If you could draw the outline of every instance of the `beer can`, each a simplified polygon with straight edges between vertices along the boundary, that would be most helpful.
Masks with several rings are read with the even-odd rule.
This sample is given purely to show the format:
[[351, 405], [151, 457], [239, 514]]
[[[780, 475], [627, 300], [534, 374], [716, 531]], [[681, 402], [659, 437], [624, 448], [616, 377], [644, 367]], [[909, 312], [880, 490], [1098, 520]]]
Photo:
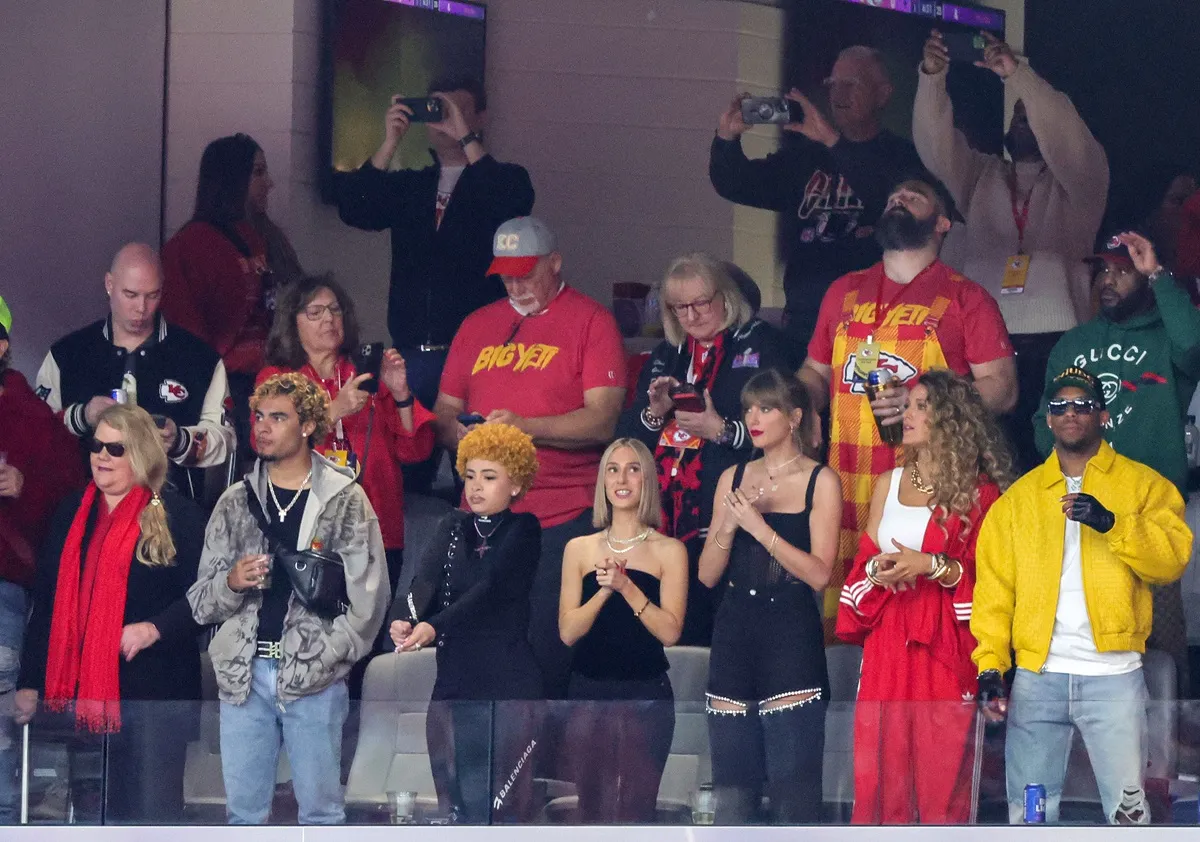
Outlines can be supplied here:
[[123, 404], [128, 403], [128, 392], [123, 388], [111, 389], [110, 396], [116, 403]]
[[1042, 824], [1046, 822], [1046, 789], [1044, 785], [1038, 784], [1028, 784], [1024, 790], [1024, 811], [1023, 820], [1025, 824]]
[[868, 386], [875, 388], [885, 387], [889, 385], [892, 373], [886, 369], [880, 368], [876, 368], [869, 373], [867, 377], [867, 382]]
[[[879, 391], [893, 384], [894, 375], [891, 371], [881, 368], [876, 368], [869, 372], [866, 379], [865, 390], [868, 400], [875, 401]], [[881, 441], [888, 446], [897, 447], [902, 443], [903, 427], [901, 423], [883, 424], [880, 418], [876, 417], [876, 425]]]

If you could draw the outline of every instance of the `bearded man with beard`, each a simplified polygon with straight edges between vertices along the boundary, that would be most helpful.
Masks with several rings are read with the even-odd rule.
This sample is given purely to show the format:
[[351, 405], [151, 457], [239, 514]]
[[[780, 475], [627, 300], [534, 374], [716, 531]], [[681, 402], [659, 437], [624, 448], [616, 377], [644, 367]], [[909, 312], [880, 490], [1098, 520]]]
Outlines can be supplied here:
[[[853, 557], [867, 519], [874, 478], [896, 467], [896, 448], [884, 443], [876, 426], [901, 424], [909, 387], [926, 371], [942, 367], [970, 377], [988, 409], [998, 414], [1011, 410], [1017, 398], [1016, 369], [1008, 334], [995, 299], [985, 290], [939, 261], [938, 250], [951, 225], [944, 200], [929, 182], [908, 179], [892, 190], [875, 232], [883, 251], [883, 261], [867, 269], [843, 276], [832, 285], [822, 301], [817, 327], [798, 377], [807, 385], [818, 409], [830, 406], [829, 464], [839, 473], [843, 487], [843, 513], [838, 556], [830, 586], [825, 590], [827, 631], [831, 633], [846, 564]], [[865, 373], [879, 367], [892, 375], [892, 385], [878, 392], [873, 402], [866, 395]]]
[[434, 408], [440, 442], [454, 455], [467, 431], [478, 423], [500, 422], [516, 427], [534, 439], [540, 466], [535, 484], [512, 507], [513, 512], [532, 512], [542, 526], [542, 551], [531, 599], [530, 638], [549, 698], [564, 698], [570, 669], [570, 652], [558, 636], [558, 601], [563, 551], [569, 539], [594, 532], [591, 521], [595, 484], [603, 450], [612, 439], [625, 396], [626, 366], [623, 342], [614, 317], [604, 306], [563, 282], [563, 260], [554, 233], [540, 218], [528, 216], [511, 219], [499, 226], [493, 240], [493, 260], [486, 273], [501, 276], [508, 297], [478, 309], [466, 318], [452, 341]]
[[[1130, 232], [1109, 237], [1105, 251], [1090, 258], [1102, 310], [1095, 318], [1067, 332], [1052, 349], [1044, 383], [1067, 367], [1078, 367], [1097, 377], [1103, 386], [1110, 419], [1103, 431], [1104, 437], [1119, 453], [1150, 466], [1172, 482], [1186, 500], [1188, 469], [1183, 430], [1187, 409], [1200, 377], [1200, 314], [1171, 273], [1163, 269], [1154, 245], [1141, 234]], [[1180, 585], [1176, 582], [1152, 589], [1154, 600], [1153, 628], [1147, 646], [1169, 652], [1175, 661], [1182, 698], [1188, 698], [1187, 642]], [[1044, 402], [1034, 419], [1038, 449], [1046, 456], [1055, 444], [1047, 422]]]

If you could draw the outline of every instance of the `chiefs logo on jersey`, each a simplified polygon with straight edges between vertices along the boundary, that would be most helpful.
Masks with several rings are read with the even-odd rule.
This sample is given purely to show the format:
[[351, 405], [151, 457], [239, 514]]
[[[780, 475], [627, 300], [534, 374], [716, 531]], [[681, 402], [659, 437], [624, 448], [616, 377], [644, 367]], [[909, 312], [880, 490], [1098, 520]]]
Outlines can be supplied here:
[[189, 397], [189, 392], [183, 384], [173, 379], [167, 379], [161, 382], [158, 391], [160, 399], [167, 403], [179, 403], [184, 401]]
[[[917, 368], [903, 358], [886, 351], [880, 351], [878, 364], [878, 368], [888, 370], [904, 384], [917, 377], [920, 373]], [[852, 353], [847, 358], [842, 370], [842, 377], [843, 383], [850, 386], [851, 394], [865, 394], [865, 382], [861, 379], [855, 377], [854, 364], [856, 355]]]

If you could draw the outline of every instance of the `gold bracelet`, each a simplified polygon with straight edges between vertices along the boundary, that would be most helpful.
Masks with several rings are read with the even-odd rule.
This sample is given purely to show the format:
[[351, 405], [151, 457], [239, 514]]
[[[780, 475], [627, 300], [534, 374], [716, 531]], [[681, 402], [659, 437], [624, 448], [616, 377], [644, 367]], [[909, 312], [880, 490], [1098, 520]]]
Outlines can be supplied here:
[[946, 572], [949, 573], [951, 563], [958, 565], [958, 575], [953, 582], [948, 582], [943, 580], [938, 582], [942, 587], [948, 589], [955, 588], [960, 583], [964, 573], [964, 569], [962, 563], [956, 560], [947, 560]]
[[646, 609], [650, 606], [651, 602], [650, 598], [646, 597], [646, 603], [639, 610], [634, 612], [635, 618], [639, 618]]
[[773, 536], [768, 547], [768, 553], [771, 558], [775, 560], [775, 547], [779, 539], [779, 535], [778, 532], [773, 530]]
[[719, 539], [719, 533], [714, 535], [714, 543], [720, 548], [725, 551], [730, 551], [732, 545], [727, 546], [721, 543]]
[[876, 577], [878, 570], [878, 558], [872, 558], [867, 563], [864, 570], [866, 578], [871, 584], [877, 587], [883, 587], [882, 583]]

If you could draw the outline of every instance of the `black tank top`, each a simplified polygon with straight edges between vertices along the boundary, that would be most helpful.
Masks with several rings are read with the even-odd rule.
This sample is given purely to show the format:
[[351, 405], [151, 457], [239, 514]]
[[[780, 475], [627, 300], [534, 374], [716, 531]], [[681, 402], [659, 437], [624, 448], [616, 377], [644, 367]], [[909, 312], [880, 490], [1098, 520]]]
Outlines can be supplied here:
[[[661, 643], [633, 613], [634, 608], [615, 592], [603, 605], [591, 628], [574, 646], [572, 670], [594, 680], [646, 680], [658, 677], [667, 672], [668, 663]], [[654, 575], [638, 570], [628, 570], [627, 575], [654, 605], [660, 605], [660, 582]], [[582, 580], [582, 603], [590, 599], [600, 590], [594, 572], [589, 572]]]
[[[740, 528], [735, 535], [731, 549], [728, 572], [729, 580], [736, 588], [767, 589], [778, 586], [796, 586], [808, 588], [807, 584], [792, 575], [770, 556], [766, 547]], [[805, 496], [805, 511], [798, 513], [767, 512], [763, 514], [764, 521], [778, 533], [781, 541], [785, 541], [806, 552], [811, 552], [810, 517], [817, 477], [824, 466], [815, 466], [812, 472]], [[734, 491], [740, 487], [746, 466], [744, 462], [736, 467], [732, 485]]]

